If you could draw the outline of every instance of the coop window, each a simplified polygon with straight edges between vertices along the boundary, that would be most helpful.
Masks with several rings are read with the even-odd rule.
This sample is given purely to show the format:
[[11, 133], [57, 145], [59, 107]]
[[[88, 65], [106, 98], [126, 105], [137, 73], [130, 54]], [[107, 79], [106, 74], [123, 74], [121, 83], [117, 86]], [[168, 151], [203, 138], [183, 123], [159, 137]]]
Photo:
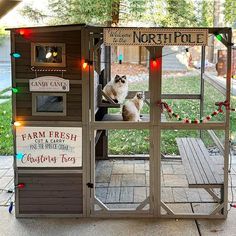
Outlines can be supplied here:
[[38, 94], [33, 94], [32, 101], [33, 102], [32, 107], [33, 108], [32, 113], [33, 115], [42, 116], [65, 116], [66, 114], [66, 94], [60, 93], [36, 93]]
[[66, 66], [65, 59], [65, 44], [59, 43], [32, 43], [31, 46], [31, 65], [34, 66], [40, 66], [59, 67], [64, 67]]

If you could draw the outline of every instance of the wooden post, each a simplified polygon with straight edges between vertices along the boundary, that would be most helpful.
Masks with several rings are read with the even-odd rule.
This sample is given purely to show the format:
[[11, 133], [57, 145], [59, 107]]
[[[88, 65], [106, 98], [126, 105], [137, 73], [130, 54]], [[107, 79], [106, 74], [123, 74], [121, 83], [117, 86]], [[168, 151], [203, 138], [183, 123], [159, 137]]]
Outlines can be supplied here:
[[[150, 138], [151, 142], [150, 144], [151, 148], [150, 157], [150, 196], [151, 202], [153, 205], [154, 212], [154, 216], [160, 217], [161, 213], [161, 154], [160, 150], [161, 142], [161, 111], [157, 104], [157, 102], [161, 100], [161, 90], [162, 68], [162, 47], [148, 47], [150, 54], [149, 77], [150, 99], [150, 125], [152, 126]], [[153, 59], [157, 62], [154, 67], [152, 63]]]
[[[201, 79], [200, 84], [200, 120], [203, 116], [204, 110], [204, 80], [203, 76], [205, 69], [205, 46], [202, 46], [201, 49], [201, 75], [200, 73], [201, 78], [199, 79]], [[200, 130], [200, 138], [202, 138], [202, 130]]]

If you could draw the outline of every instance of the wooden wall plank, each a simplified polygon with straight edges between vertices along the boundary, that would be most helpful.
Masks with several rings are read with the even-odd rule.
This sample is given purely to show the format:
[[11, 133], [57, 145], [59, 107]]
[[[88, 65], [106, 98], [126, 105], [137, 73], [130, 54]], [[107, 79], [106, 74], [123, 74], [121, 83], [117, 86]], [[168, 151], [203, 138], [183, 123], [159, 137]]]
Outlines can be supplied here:
[[40, 214], [55, 213], [53, 214], [57, 213], [68, 214], [69, 212], [78, 213], [82, 213], [82, 206], [76, 205], [38, 205], [24, 205], [22, 203], [19, 207], [19, 210], [21, 214], [32, 213]]
[[50, 197], [54, 197], [58, 198], [58, 197], [62, 198], [66, 198], [70, 197], [75, 198], [82, 198], [82, 193], [79, 188], [78, 190], [78, 191], [72, 191], [58, 190], [44, 191], [36, 190], [38, 191], [25, 190], [20, 192], [20, 197], [21, 199], [26, 198], [42, 198], [42, 197], [46, 198]]
[[29, 198], [21, 198], [20, 200], [20, 204], [23, 205], [56, 205], [62, 204], [67, 205], [75, 205], [80, 201], [83, 199], [73, 198], [68, 198], [70, 197], [64, 198], [51, 197], [43, 198], [33, 198], [27, 197]]
[[25, 187], [22, 189], [17, 190], [17, 195], [19, 198], [19, 210], [20, 214], [46, 214], [50, 213], [55, 214], [59, 213], [64, 214], [70, 214], [68, 213], [77, 214], [83, 212], [83, 186], [82, 174], [64, 174], [49, 174], [45, 173], [39, 174], [29, 174], [19, 173], [19, 177], [18, 181], [24, 183]]

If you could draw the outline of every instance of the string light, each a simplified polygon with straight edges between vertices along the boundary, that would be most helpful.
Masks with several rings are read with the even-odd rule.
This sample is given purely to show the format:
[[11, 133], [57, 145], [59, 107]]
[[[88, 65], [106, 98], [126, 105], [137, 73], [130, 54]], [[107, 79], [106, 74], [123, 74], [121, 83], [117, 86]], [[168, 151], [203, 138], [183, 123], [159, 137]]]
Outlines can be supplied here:
[[153, 67], [157, 67], [157, 61], [153, 59], [152, 61], [152, 65]]
[[13, 93], [18, 93], [19, 91], [20, 90], [16, 87], [13, 87], [12, 90]]
[[25, 184], [24, 183], [20, 183], [16, 185], [16, 188], [22, 189], [25, 188]]
[[221, 42], [222, 42], [223, 37], [219, 34], [218, 33], [214, 33], [215, 37]]
[[84, 70], [90, 65], [92, 65], [92, 62], [87, 60], [82, 60], [82, 66]]
[[160, 59], [161, 60], [160, 58], [155, 58], [157, 59], [151, 59], [150, 67], [153, 69], [160, 69], [161, 63]]
[[86, 69], [88, 65], [88, 63], [87, 62], [83, 62], [82, 66], [84, 70], [85, 69]]
[[17, 59], [21, 58], [21, 54], [18, 52], [14, 52], [12, 53], [9, 54], [14, 58]]
[[46, 59], [48, 59], [52, 56], [52, 52], [48, 52], [46, 55]]
[[15, 127], [17, 127], [21, 126], [21, 122], [17, 121], [15, 121], [14, 124]]
[[[18, 32], [22, 31], [22, 35], [23, 35], [25, 40], [27, 40], [31, 42], [33, 42], [32, 40], [26, 39], [28, 38], [24, 36], [29, 36], [31, 33], [32, 32], [28, 29], [19, 29], [21, 30], [17, 30], [18, 34], [21, 34]], [[183, 51], [186, 51], [195, 46], [194, 44], [193, 46], [191, 46], [182, 50], [177, 51], [165, 54], [159, 57], [157, 57], [157, 59], [162, 58], [166, 56], [169, 56], [170, 55], [179, 53]], [[94, 61], [90, 61], [90, 63], [87, 62], [87, 60], [84, 62], [82, 62], [82, 65], [85, 70], [89, 64], [90, 66], [93, 62]], [[67, 55], [67, 57], [75, 58], [79, 58], [77, 56]], [[107, 61], [100, 61], [100, 63], [110, 63], [110, 61], [106, 62]], [[208, 37], [208, 38], [212, 36], [212, 35], [211, 33]], [[122, 61], [123, 59], [123, 54], [122, 56]], [[210, 47], [214, 47], [212, 46], [207, 46]], [[46, 70], [44, 71], [48, 71], [50, 70]], [[56, 54], [58, 53], [56, 52], [55, 52]], [[220, 36], [222, 37], [221, 34]], [[145, 60], [148, 61], [150, 60]], [[44, 46], [43, 44], [42, 46]]]
[[118, 61], [119, 59], [119, 64], [122, 64], [123, 59], [123, 55], [121, 54], [119, 54]]
[[8, 211], [11, 215], [13, 208], [13, 202], [11, 200], [8, 210]]
[[16, 158], [21, 160], [23, 157], [24, 156], [23, 153], [17, 153], [16, 156]]
[[25, 38], [29, 38], [29, 37], [31, 34], [31, 30], [29, 29], [20, 29], [16, 30], [16, 33], [20, 36]]

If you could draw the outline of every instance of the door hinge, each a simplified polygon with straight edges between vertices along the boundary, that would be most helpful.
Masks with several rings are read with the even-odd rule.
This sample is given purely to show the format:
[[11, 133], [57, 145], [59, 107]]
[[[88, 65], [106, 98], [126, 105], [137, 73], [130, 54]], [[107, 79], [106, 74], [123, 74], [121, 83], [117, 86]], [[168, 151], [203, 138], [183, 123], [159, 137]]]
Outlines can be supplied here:
[[94, 188], [94, 184], [92, 183], [87, 183], [88, 188]]

